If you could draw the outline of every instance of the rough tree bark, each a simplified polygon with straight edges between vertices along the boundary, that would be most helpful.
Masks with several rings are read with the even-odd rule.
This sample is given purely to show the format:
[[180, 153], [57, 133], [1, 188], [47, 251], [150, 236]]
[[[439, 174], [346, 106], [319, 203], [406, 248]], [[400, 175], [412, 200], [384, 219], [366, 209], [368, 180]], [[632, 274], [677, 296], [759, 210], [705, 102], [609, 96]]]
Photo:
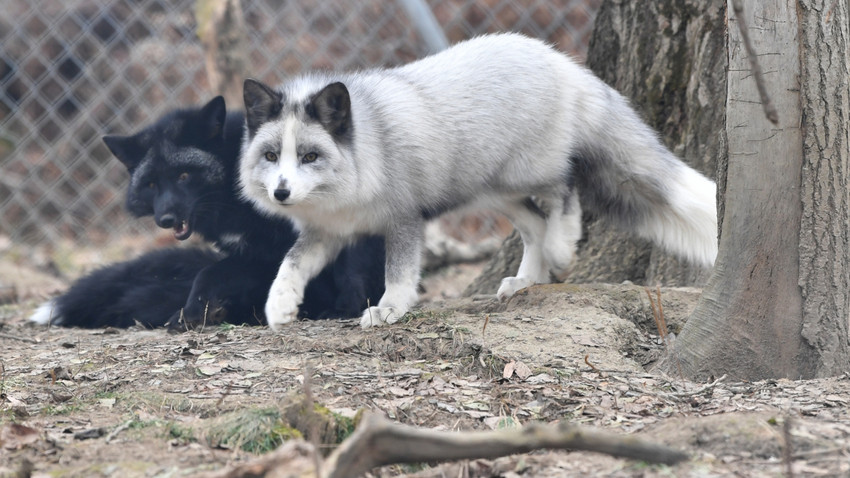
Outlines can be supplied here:
[[[666, 144], [683, 160], [710, 177], [714, 177], [716, 159], [723, 148], [723, 109], [717, 107], [726, 95], [725, 0], [671, 0], [656, 2], [603, 2], [596, 18], [588, 55], [587, 64], [599, 77], [629, 98], [648, 123], [658, 131]], [[586, 218], [576, 262], [569, 277], [568, 282], [620, 282], [627, 280], [638, 283], [673, 285], [704, 284], [709, 271], [679, 261], [647, 242], [611, 227], [609, 223]], [[479, 278], [467, 290], [467, 295], [494, 293], [501, 278], [516, 273], [522, 249], [518, 234], [512, 234]]]
[[715, 269], [694, 312], [675, 343], [674, 351], [661, 366], [669, 371], [697, 378], [723, 374], [747, 380], [775, 377], [806, 378], [837, 375], [848, 371], [850, 352], [848, 345], [848, 322], [850, 311], [850, 109], [849, 1], [843, 0], [777, 0], [769, 2], [747, 2], [744, 18], [761, 64], [767, 88], [779, 113], [779, 125], [774, 126], [765, 118], [745, 51], [741, 43], [738, 22], [730, 10], [728, 45], [729, 60], [726, 133], [728, 138], [728, 164], [718, 169], [726, 180], [720, 196], [725, 204], [721, 230], [720, 249]]
[[205, 48], [206, 69], [212, 91], [223, 96], [229, 108], [242, 107], [242, 89], [246, 66], [247, 50], [246, 25], [239, 0], [197, 0], [196, 4], [197, 34]]

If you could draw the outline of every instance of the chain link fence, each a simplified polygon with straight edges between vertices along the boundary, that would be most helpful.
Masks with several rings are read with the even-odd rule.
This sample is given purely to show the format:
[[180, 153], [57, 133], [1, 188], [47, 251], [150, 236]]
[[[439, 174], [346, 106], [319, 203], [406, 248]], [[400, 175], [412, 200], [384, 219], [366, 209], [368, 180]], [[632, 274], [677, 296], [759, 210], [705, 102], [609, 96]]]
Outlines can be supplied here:
[[[152, 222], [129, 218], [123, 210], [127, 174], [123, 166], [112, 157], [100, 139], [105, 134], [129, 134], [175, 106], [203, 103], [214, 95], [205, 68], [204, 49], [197, 35], [196, 0], [52, 0], [48, 1], [4, 0], [0, 18], [0, 233], [16, 244], [47, 245], [66, 239], [95, 246], [121, 235], [151, 235], [155, 229]], [[422, 36], [421, 19], [413, 17], [400, 0], [300, 0], [253, 0], [241, 2], [248, 31], [248, 69], [251, 76], [275, 83], [292, 74], [316, 68], [344, 70], [402, 64], [426, 55], [430, 51]], [[486, 32], [518, 31], [549, 41], [562, 50], [583, 57], [599, 0], [429, 0], [420, 3], [430, 9], [449, 44]], [[486, 233], [499, 226], [493, 219], [454, 219], [460, 235]]]

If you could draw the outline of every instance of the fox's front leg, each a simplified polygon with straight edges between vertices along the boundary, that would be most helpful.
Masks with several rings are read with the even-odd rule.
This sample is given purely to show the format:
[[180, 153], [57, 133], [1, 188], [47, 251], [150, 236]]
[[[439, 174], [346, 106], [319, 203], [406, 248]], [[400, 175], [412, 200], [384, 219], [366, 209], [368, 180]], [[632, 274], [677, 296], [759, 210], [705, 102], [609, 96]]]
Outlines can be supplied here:
[[377, 306], [373, 306], [366, 309], [361, 317], [361, 327], [365, 328], [395, 323], [418, 301], [417, 286], [419, 281], [421, 257], [421, 246], [423, 238], [424, 225], [421, 220], [400, 224], [394, 224], [391, 230], [387, 232], [386, 237], [385, 291]]
[[304, 291], [308, 282], [314, 277], [334, 258], [341, 248], [342, 242], [336, 239], [326, 237], [311, 231], [302, 231], [295, 243], [286, 255], [271, 286], [265, 308], [265, 314], [269, 327], [274, 331], [280, 330], [281, 326], [296, 319], [298, 314], [299, 307], [303, 300]]

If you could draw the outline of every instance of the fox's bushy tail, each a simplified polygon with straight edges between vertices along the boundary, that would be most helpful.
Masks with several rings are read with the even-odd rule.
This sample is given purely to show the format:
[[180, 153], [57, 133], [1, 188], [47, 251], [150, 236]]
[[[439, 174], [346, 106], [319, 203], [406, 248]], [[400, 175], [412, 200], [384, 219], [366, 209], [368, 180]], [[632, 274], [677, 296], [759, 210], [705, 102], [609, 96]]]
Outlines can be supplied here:
[[221, 257], [213, 251], [199, 248], [170, 248], [152, 251], [133, 260], [109, 265], [94, 271], [78, 280], [62, 295], [42, 304], [28, 319], [39, 324], [69, 327], [92, 328], [113, 327], [124, 328], [139, 324], [148, 327], [160, 327], [185, 304], [196, 276], [202, 269], [217, 262]]
[[608, 218], [643, 237], [653, 240], [672, 252], [694, 262], [709, 266], [713, 265], [717, 252], [716, 184], [682, 162], [662, 144], [653, 130], [645, 124], [620, 94], [604, 85], [604, 106], [596, 125], [590, 124], [572, 161], [583, 208]]

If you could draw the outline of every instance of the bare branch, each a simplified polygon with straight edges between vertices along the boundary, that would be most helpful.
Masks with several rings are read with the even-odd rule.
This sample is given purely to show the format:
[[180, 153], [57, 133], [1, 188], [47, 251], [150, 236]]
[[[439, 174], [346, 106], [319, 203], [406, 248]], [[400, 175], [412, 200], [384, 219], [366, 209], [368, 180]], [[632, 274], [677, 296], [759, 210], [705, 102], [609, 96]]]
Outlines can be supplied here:
[[598, 431], [580, 428], [565, 422], [552, 426], [533, 423], [520, 429], [485, 432], [444, 432], [420, 429], [393, 423], [375, 414], [369, 414], [355, 433], [327, 460], [327, 478], [339, 478], [358, 475], [378, 466], [399, 463], [413, 463], [483, 458], [493, 458], [545, 448], [593, 451], [620, 457], [638, 459], [655, 463], [673, 464], [688, 458], [683, 452], [659, 445], [643, 442], [633, 437], [622, 437]]
[[[483, 432], [446, 432], [422, 429], [394, 423], [376, 414], [366, 413], [357, 430], [336, 450], [331, 454], [322, 466], [321, 478], [339, 478], [360, 476], [373, 468], [391, 464], [413, 463], [485, 458], [494, 458], [541, 449], [582, 450], [603, 453], [618, 457], [637, 459], [653, 463], [675, 464], [688, 458], [685, 453], [665, 446], [644, 442], [634, 437], [623, 437], [608, 433], [583, 428], [567, 423], [552, 426], [534, 423], [518, 429]], [[299, 477], [314, 476], [315, 465], [311, 458], [315, 447], [303, 441], [290, 441], [275, 451], [253, 462], [211, 476], [219, 478], [244, 478], [252, 476]]]

